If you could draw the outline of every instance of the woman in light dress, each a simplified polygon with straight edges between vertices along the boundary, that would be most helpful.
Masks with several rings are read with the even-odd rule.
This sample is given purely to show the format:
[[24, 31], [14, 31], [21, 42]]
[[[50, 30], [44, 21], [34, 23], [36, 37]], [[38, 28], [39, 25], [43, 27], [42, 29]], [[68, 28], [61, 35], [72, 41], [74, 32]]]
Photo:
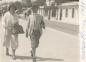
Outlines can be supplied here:
[[15, 12], [16, 11], [16, 7], [14, 3], [10, 3], [9, 8], [9, 9], [4, 15], [2, 18], [2, 24], [5, 31], [4, 40], [3, 46], [6, 47], [6, 55], [9, 56], [9, 49], [11, 45], [12, 51], [12, 56], [14, 60], [15, 58], [15, 52], [18, 47], [18, 34], [14, 34], [13, 36], [12, 31], [12, 29], [14, 24], [19, 23], [18, 21], [18, 17]]

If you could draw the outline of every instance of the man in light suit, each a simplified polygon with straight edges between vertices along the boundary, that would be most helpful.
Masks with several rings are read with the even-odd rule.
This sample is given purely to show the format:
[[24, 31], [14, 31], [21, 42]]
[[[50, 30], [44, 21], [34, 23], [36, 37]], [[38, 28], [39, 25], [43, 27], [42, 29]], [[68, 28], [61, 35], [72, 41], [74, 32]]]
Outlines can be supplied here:
[[31, 53], [34, 60], [35, 58], [36, 48], [38, 47], [39, 43], [40, 36], [42, 35], [42, 28], [46, 29], [45, 28], [45, 24], [44, 21], [43, 16], [42, 16], [38, 14], [37, 13], [38, 8], [35, 4], [35, 6], [32, 6], [31, 10], [32, 8], [32, 12], [30, 16], [29, 14], [28, 21], [28, 25], [26, 31], [26, 37], [28, 37], [28, 33], [29, 34], [31, 41], [31, 45], [32, 49]]

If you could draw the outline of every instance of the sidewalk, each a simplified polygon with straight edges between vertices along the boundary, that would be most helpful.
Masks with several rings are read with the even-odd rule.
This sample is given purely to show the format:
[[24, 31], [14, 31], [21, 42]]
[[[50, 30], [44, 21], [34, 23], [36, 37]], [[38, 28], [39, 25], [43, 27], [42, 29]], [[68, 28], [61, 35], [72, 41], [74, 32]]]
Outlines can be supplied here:
[[[40, 40], [40, 44], [38, 49], [37, 50], [36, 57], [37, 55], [37, 62], [79, 62], [79, 41], [78, 36], [75, 36], [64, 32], [58, 31], [60, 30], [56, 30], [49, 28], [45, 28], [47, 29], [43, 31], [43, 34]], [[1, 23], [0, 24], [0, 62], [32, 62], [32, 60], [30, 56], [30, 52], [31, 48], [30, 45], [31, 47], [30, 43], [30, 39], [28, 37], [28, 40], [25, 36], [25, 34], [23, 34], [19, 35], [19, 47], [17, 51], [16, 50], [17, 59], [15, 61], [10, 57], [5, 56], [5, 51], [2, 45], [3, 41], [2, 43], [3, 37], [3, 33]], [[27, 26], [25, 26], [27, 22], [23, 22], [22, 20], [21, 24], [25, 27]], [[11, 51], [10, 52], [11, 54]]]
[[51, 28], [57, 30], [70, 34], [74, 35], [78, 35], [79, 33], [79, 25], [75, 25], [66, 23], [61, 22], [49, 21], [45, 20], [46, 25]]

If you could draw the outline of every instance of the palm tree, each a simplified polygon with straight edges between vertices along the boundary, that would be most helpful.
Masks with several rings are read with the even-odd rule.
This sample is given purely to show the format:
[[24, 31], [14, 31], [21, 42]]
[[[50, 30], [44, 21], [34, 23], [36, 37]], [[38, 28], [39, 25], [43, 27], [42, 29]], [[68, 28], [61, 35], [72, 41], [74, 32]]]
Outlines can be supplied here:
[[22, 5], [25, 7], [30, 7], [31, 5], [31, 0], [22, 0]]
[[40, 6], [41, 5], [45, 5], [43, 4], [47, 1], [45, 0], [22, 0], [23, 4], [29, 7], [32, 5], [36, 5]]

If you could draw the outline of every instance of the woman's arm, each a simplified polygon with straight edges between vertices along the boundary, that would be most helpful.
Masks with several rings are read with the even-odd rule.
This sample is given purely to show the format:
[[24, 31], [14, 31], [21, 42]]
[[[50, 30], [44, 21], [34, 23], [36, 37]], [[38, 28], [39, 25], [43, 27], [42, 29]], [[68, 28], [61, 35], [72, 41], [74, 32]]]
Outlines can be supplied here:
[[2, 24], [3, 28], [5, 28], [6, 30], [7, 26], [6, 19], [6, 15], [5, 15], [3, 16], [2, 17]]
[[26, 29], [26, 37], [28, 37], [28, 32], [30, 25], [30, 19], [28, 19], [28, 23]]

